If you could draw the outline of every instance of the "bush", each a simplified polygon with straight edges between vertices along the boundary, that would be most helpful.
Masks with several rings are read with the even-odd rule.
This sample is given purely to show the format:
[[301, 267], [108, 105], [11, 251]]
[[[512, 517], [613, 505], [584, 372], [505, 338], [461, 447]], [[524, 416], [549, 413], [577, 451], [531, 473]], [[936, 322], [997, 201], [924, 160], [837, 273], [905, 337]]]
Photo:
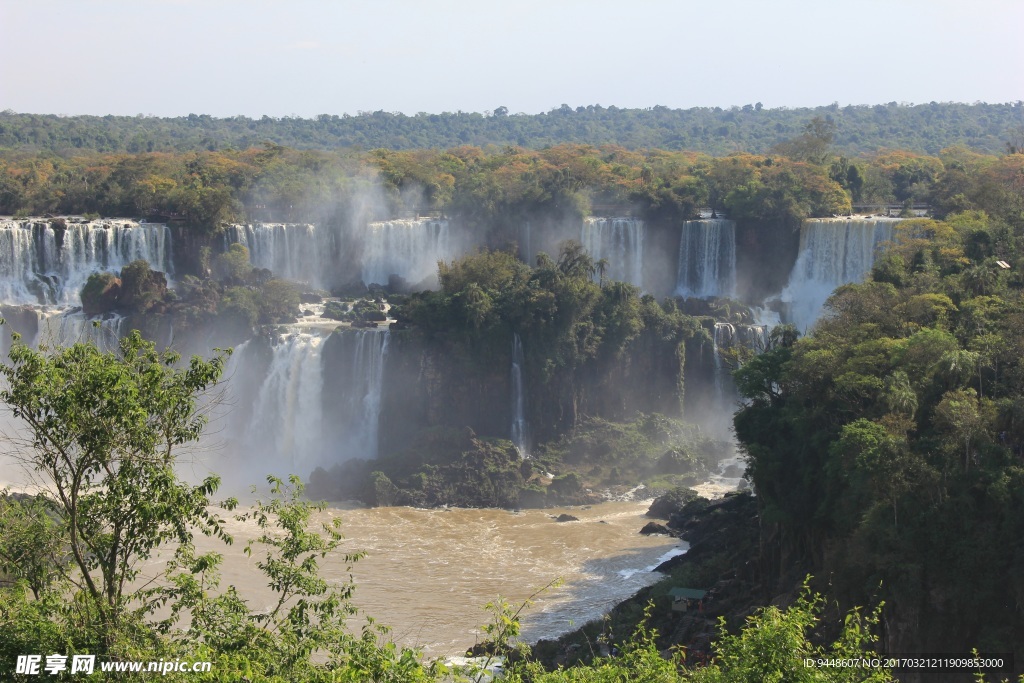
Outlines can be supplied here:
[[98, 272], [90, 275], [80, 295], [85, 315], [91, 317], [113, 311], [117, 308], [122, 282], [111, 272]]
[[121, 286], [118, 304], [120, 308], [133, 312], [143, 313], [148, 311], [155, 305], [161, 302], [167, 293], [167, 283], [165, 275], [158, 271], [153, 271], [147, 261], [141, 259], [132, 262], [124, 267], [121, 272]]
[[329, 301], [325, 306], [325, 307], [322, 317], [339, 321], [344, 321], [349, 319], [348, 310], [348, 306], [342, 302], [334, 301]]
[[300, 302], [298, 290], [293, 284], [283, 280], [274, 279], [267, 282], [261, 288], [259, 299], [259, 321], [263, 324], [278, 324], [294, 322], [298, 315]]

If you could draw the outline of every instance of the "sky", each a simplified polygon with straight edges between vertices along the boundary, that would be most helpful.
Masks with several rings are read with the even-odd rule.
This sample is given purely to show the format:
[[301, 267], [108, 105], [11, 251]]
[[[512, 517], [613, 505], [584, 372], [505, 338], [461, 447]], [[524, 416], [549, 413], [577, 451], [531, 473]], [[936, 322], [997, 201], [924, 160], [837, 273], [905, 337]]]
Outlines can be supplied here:
[[1024, 99], [1024, 0], [503, 0], [0, 0], [0, 110], [45, 114], [184, 115], [302, 117], [381, 110], [406, 113], [487, 112], [504, 105], [512, 113], [540, 113], [564, 104], [630, 107], [726, 107], [760, 102], [767, 108], [905, 102], [1008, 102]]

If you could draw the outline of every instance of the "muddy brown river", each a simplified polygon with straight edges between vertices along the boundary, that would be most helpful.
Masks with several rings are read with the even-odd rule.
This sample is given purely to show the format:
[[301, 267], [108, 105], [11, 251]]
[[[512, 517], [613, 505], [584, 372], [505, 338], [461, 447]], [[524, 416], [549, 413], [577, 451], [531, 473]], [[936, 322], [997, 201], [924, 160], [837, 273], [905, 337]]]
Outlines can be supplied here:
[[[411, 508], [329, 509], [323, 515], [342, 517], [346, 551], [364, 551], [367, 555], [352, 567], [356, 605], [381, 623], [391, 626], [397, 642], [422, 647], [428, 656], [459, 655], [481, 638], [480, 626], [488, 620], [483, 605], [501, 596], [518, 603], [555, 579], [562, 579], [562, 585], [542, 593], [525, 615], [523, 636], [529, 640], [558, 635], [607, 612], [615, 603], [661, 576], [649, 571], [661, 561], [684, 550], [686, 545], [664, 536], [643, 537], [637, 532], [650, 519], [643, 517], [650, 502], [611, 502], [589, 507], [514, 512], [485, 509], [415, 509]], [[257, 528], [231, 520], [227, 528], [236, 538], [229, 548], [201, 536], [200, 548], [215, 549], [225, 555], [222, 585], [235, 584], [254, 609], [270, 608], [272, 601], [265, 579], [255, 567], [256, 558], [247, 558], [242, 551], [246, 541], [255, 536]], [[322, 576], [341, 583], [350, 576], [343, 560], [328, 558], [321, 563]], [[567, 512], [580, 521], [558, 523], [552, 517]]]

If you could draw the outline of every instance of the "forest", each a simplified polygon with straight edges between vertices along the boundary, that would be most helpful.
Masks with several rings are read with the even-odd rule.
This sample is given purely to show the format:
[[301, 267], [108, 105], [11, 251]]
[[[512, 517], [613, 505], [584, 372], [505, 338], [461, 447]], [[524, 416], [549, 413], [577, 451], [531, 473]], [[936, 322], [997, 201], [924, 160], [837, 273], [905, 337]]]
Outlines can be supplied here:
[[170, 118], [147, 116], [54, 116], [6, 111], [0, 114], [0, 147], [71, 154], [87, 151], [128, 153], [244, 149], [266, 142], [299, 149], [385, 148], [396, 149], [448, 148], [462, 146], [519, 146], [537, 149], [561, 144], [616, 145], [632, 149], [650, 148], [697, 151], [719, 156], [737, 152], [765, 154], [776, 144], [799, 134], [805, 122], [817, 116], [838, 125], [837, 150], [849, 155], [873, 153], [885, 147], [935, 155], [947, 147], [963, 145], [988, 153], [1004, 152], [1006, 143], [1021, 146], [1024, 126], [1020, 101], [1006, 104], [903, 103], [768, 109], [758, 103], [722, 108], [671, 109], [660, 105], [646, 109], [564, 105], [540, 114], [513, 113], [502, 105], [487, 113], [458, 112], [405, 114], [380, 111], [338, 116], [325, 114], [309, 119], [293, 117], [251, 119], [243, 116], [219, 119], [204, 115]]
[[398, 215], [440, 213], [458, 218], [476, 230], [498, 232], [533, 216], [581, 216], [595, 209], [619, 208], [649, 220], [676, 221], [696, 217], [699, 207], [713, 207], [736, 219], [792, 226], [803, 218], [848, 213], [852, 204], [875, 206], [928, 203], [937, 217], [978, 207], [1003, 220], [1020, 211], [1019, 154], [987, 154], [965, 146], [948, 147], [934, 155], [905, 151], [878, 151], [861, 157], [836, 153], [838, 127], [824, 119], [815, 119], [765, 154], [738, 153], [718, 158], [697, 152], [567, 144], [536, 150], [515, 146], [480, 148], [466, 145], [449, 149], [342, 151], [298, 150], [269, 143], [239, 151], [158, 152], [137, 154], [85, 152], [70, 156], [13, 149], [0, 150], [0, 213], [19, 216], [65, 214], [133, 217], [180, 222], [200, 232], [212, 233], [229, 221], [326, 222], [350, 221], [356, 207], [373, 220]]

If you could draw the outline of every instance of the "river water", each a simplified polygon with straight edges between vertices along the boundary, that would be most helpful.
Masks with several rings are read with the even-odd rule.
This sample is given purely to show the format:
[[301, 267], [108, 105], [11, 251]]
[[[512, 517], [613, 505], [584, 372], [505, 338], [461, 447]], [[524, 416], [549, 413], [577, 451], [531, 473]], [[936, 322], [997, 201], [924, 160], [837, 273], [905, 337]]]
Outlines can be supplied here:
[[[650, 519], [643, 517], [650, 502], [611, 502], [584, 508], [533, 510], [514, 512], [490, 509], [330, 508], [323, 513], [324, 518], [342, 517], [346, 552], [364, 551], [367, 555], [352, 566], [356, 605], [379, 622], [391, 626], [398, 643], [422, 647], [429, 657], [459, 655], [482, 638], [480, 626], [488, 621], [483, 605], [502, 596], [517, 604], [557, 578], [564, 583], [541, 594], [525, 613], [523, 635], [528, 641], [559, 635], [607, 612], [614, 604], [661, 577], [650, 570], [661, 561], [684, 551], [686, 544], [665, 536], [642, 536], [637, 532]], [[265, 578], [256, 569], [256, 557], [247, 558], [241, 550], [257, 532], [256, 527], [231, 520], [226, 528], [236, 538], [232, 547], [201, 537], [198, 544], [224, 554], [222, 585], [234, 584], [257, 611], [273, 604]], [[331, 581], [343, 582], [350, 576], [344, 561], [328, 558], [321, 563], [321, 575]], [[580, 521], [558, 523], [552, 518], [566, 511]]]

